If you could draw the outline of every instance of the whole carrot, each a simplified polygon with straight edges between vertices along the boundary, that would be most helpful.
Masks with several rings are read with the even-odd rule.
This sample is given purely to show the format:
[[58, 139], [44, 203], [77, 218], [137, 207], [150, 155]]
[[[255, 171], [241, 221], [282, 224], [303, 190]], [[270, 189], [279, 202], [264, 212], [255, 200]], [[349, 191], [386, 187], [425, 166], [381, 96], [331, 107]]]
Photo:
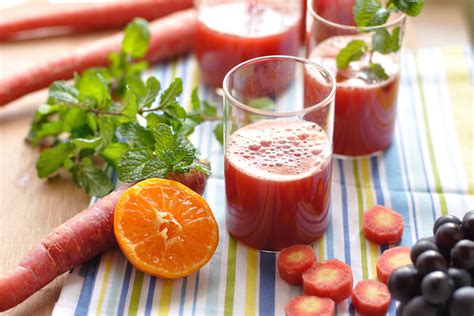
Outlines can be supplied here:
[[192, 7], [194, 1], [190, 0], [147, 0], [145, 1], [133, 1], [105, 3], [69, 4], [56, 4], [49, 10], [38, 10], [33, 14], [19, 16], [19, 14], [9, 15], [5, 15], [0, 21], [0, 40], [10, 39], [14, 37], [20, 32], [38, 29], [48, 27], [67, 27], [73, 29], [95, 29], [120, 26], [124, 25], [136, 17], [141, 17], [148, 20], [152, 20], [166, 15], [176, 11]]
[[[121, 45], [123, 34], [119, 33], [89, 45], [78, 50], [45, 62], [40, 62], [29, 68], [7, 77], [0, 78], [0, 107], [28, 93], [47, 87], [56, 80], [71, 79], [75, 72], [80, 72], [90, 67], [109, 65], [108, 55], [112, 52], [119, 52]], [[187, 9], [153, 21], [149, 26], [151, 33], [149, 48], [145, 58], [150, 63], [191, 51], [194, 47], [194, 38], [197, 20], [193, 9]]]
[[20, 303], [61, 274], [103, 252], [115, 245], [113, 229], [113, 216], [115, 207], [121, 195], [129, 186], [123, 186], [100, 200], [55, 229], [42, 240], [41, 244], [30, 251], [15, 269], [0, 278], [0, 312], [10, 309]]

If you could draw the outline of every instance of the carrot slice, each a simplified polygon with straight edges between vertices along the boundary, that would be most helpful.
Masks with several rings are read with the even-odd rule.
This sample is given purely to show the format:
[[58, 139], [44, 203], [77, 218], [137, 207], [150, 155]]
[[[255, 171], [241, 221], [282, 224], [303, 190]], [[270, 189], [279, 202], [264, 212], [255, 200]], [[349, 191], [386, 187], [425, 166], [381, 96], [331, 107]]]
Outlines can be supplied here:
[[331, 299], [314, 296], [295, 296], [289, 301], [285, 307], [285, 316], [331, 316], [335, 315], [335, 303]]
[[386, 284], [391, 273], [398, 268], [412, 264], [410, 257], [410, 253], [411, 249], [407, 247], [400, 246], [388, 249], [379, 257], [376, 264], [377, 274], [379, 280]]
[[303, 283], [302, 276], [303, 272], [310, 268], [316, 261], [316, 259], [313, 248], [309, 246], [305, 245], [295, 245], [290, 247], [282, 249], [278, 258], [278, 270], [281, 278], [291, 285], [300, 285]]
[[398, 213], [384, 206], [376, 205], [365, 212], [363, 216], [364, 236], [371, 241], [381, 245], [398, 243], [402, 238], [404, 227], [403, 217]]
[[307, 295], [312, 295], [330, 298], [337, 304], [350, 296], [352, 292], [353, 277], [350, 267], [346, 264], [336, 259], [333, 259], [316, 263], [309, 269], [303, 273], [303, 283], [304, 293]]
[[209, 261], [216, 249], [219, 237], [218, 226], [213, 214], [205, 200], [199, 195], [180, 183], [171, 180], [151, 178], [139, 183], [124, 192], [116, 207], [114, 217], [114, 232], [118, 243], [125, 255], [136, 268], [151, 275], [166, 278], [177, 278], [186, 276], [196, 271]]
[[352, 303], [356, 311], [361, 314], [366, 315], [372, 316], [381, 315], [385, 315], [389, 307], [391, 297], [388, 288], [385, 284], [375, 280], [363, 280], [358, 282], [353, 290], [352, 295]]

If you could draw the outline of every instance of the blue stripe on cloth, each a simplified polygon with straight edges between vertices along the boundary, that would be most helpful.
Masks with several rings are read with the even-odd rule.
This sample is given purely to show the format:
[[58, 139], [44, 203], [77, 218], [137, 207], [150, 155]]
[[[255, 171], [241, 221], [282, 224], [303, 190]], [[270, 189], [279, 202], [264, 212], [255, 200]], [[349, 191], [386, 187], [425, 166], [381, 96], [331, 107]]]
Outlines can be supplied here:
[[195, 286], [193, 300], [192, 310], [192, 314], [193, 316], [196, 315], [196, 310], [197, 296], [199, 288], [200, 272], [201, 271], [197, 271], [196, 275]]
[[179, 315], [182, 316], [184, 312], [184, 308], [185, 302], [187, 285], [188, 277], [184, 277], [182, 281], [181, 294], [179, 311]]
[[351, 266], [350, 249], [349, 222], [348, 224], [349, 218], [348, 207], [347, 192], [345, 183], [343, 163], [341, 159], [336, 159], [339, 169], [340, 179], [339, 179], [341, 186], [342, 201], [343, 221], [344, 243], [344, 254], [345, 258], [344, 259], [347, 264]]
[[153, 303], [153, 297], [156, 285], [156, 281], [157, 281], [156, 277], [152, 276], [150, 276], [150, 281], [149, 286], [146, 303], [145, 310], [145, 316], [150, 316]]
[[85, 278], [74, 314], [76, 316], [87, 315], [88, 313], [93, 291], [96, 277], [98, 269], [100, 256], [96, 256], [83, 266], [87, 266], [86, 271]]
[[120, 315], [124, 315], [124, 310], [130, 281], [132, 269], [132, 265], [128, 262], [127, 263], [127, 267], [125, 273], [123, 282], [122, 289], [120, 296], [117, 314]]
[[333, 211], [332, 202], [329, 207], [329, 223], [325, 234], [326, 240], [326, 245], [327, 258], [334, 258], [334, 249], [333, 244], [334, 242], [333, 237], [334, 233], [333, 232], [333, 228], [332, 224], [333, 222], [332, 218], [333, 214]]
[[274, 253], [260, 252], [260, 271], [259, 294], [259, 315], [275, 315], [275, 272], [276, 256]]
[[375, 190], [376, 196], [376, 203], [380, 205], [384, 205], [385, 204], [382, 190], [381, 185], [380, 177], [378, 160], [377, 157], [371, 157], [370, 161], [372, 172], [373, 186]]

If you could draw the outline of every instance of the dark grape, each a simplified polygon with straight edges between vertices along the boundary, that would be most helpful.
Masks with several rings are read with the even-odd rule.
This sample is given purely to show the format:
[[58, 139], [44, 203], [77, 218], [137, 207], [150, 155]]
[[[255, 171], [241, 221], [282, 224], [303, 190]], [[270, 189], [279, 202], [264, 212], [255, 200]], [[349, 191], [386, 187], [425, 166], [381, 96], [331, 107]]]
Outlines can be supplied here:
[[416, 261], [419, 255], [424, 252], [428, 250], [431, 250], [438, 251], [438, 249], [436, 245], [432, 242], [425, 238], [418, 240], [413, 247], [412, 247], [410, 256], [413, 263], [416, 263]]
[[436, 244], [439, 250], [445, 257], [445, 258], [449, 259], [451, 249], [452, 249], [457, 242], [463, 239], [463, 235], [461, 229], [459, 225], [451, 222], [449, 222], [440, 226], [437, 230], [435, 236], [436, 240]]
[[463, 218], [462, 225], [462, 230], [465, 238], [469, 239], [474, 242], [474, 210], [472, 210], [465, 214]]
[[424, 298], [429, 302], [433, 304], [440, 304], [446, 302], [450, 297], [455, 287], [454, 281], [444, 272], [439, 271], [435, 271], [426, 275], [423, 279], [421, 283], [421, 291]]
[[451, 251], [451, 256], [453, 264], [458, 267], [465, 269], [469, 269], [474, 268], [474, 242], [467, 239], [465, 239], [456, 243], [454, 247]]
[[455, 290], [456, 289], [466, 286], [470, 286], [472, 281], [469, 272], [463, 269], [460, 269], [452, 267], [448, 269], [447, 274], [451, 277], [454, 282], [455, 286]]
[[453, 215], [446, 215], [438, 218], [435, 222], [433, 228], [433, 234], [436, 235], [436, 233], [439, 227], [446, 223], [453, 223], [459, 225], [461, 224], [461, 220], [457, 217]]
[[405, 303], [399, 303], [399, 305], [397, 307], [396, 312], [396, 316], [403, 316], [403, 310], [405, 306]]
[[437, 307], [431, 304], [422, 297], [424, 296], [417, 296], [411, 300], [404, 306], [403, 311], [403, 316], [436, 316], [437, 314]]
[[449, 311], [450, 315], [461, 316], [470, 316], [474, 315], [474, 287], [463, 287], [456, 290], [453, 294], [451, 299], [449, 303]]
[[413, 265], [408, 266], [402, 267], [394, 271], [390, 276], [388, 282], [388, 286], [391, 294], [393, 298], [404, 303], [420, 293], [421, 276]]
[[436, 244], [436, 240], [434, 236], [428, 236], [430, 237], [425, 237], [421, 239], [426, 240], [433, 243], [434, 244]]
[[425, 275], [433, 271], [441, 270], [442, 271], [447, 271], [448, 265], [445, 259], [439, 252], [432, 250], [428, 250], [419, 255], [416, 262], [416, 267], [420, 274]]

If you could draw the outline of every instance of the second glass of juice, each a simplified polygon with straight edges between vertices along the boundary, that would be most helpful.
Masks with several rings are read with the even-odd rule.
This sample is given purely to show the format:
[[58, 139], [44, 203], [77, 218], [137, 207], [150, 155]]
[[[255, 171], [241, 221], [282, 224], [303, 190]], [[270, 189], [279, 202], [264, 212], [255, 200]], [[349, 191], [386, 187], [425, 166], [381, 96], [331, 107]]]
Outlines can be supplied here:
[[[224, 103], [225, 177], [227, 209], [226, 214], [227, 229], [234, 238], [253, 248], [268, 251], [277, 251], [295, 244], [309, 244], [323, 235], [328, 226], [332, 162], [332, 136], [335, 83], [330, 73], [321, 66], [302, 58], [286, 56], [268, 56], [250, 60], [239, 65], [228, 73], [224, 81]], [[311, 86], [306, 85], [308, 74], [313, 80]]]
[[298, 55], [300, 45], [301, 1], [275, 0], [194, 0], [198, 16], [198, 24], [196, 32], [196, 54], [200, 68], [200, 73], [204, 82], [211, 87], [220, 87], [227, 72], [240, 63], [251, 58], [268, 55]]
[[[405, 21], [405, 15], [395, 15], [384, 25], [369, 27], [356, 27], [353, 16], [354, 0], [309, 0], [308, 4], [307, 41], [307, 55], [309, 59], [319, 63], [332, 71], [336, 78], [337, 88], [335, 110], [334, 135], [334, 153], [341, 156], [364, 156], [371, 155], [384, 150], [391, 144], [395, 125], [397, 97], [399, 84], [400, 58], [400, 50], [380, 49], [371, 53], [368, 49], [359, 60], [350, 62], [346, 69], [337, 69], [337, 57], [340, 51], [351, 42], [365, 42], [368, 48], [374, 47], [375, 41], [385, 34], [391, 34], [397, 42], [401, 43], [404, 31]], [[374, 65], [384, 69], [384, 74], [377, 74], [374, 70]]]

